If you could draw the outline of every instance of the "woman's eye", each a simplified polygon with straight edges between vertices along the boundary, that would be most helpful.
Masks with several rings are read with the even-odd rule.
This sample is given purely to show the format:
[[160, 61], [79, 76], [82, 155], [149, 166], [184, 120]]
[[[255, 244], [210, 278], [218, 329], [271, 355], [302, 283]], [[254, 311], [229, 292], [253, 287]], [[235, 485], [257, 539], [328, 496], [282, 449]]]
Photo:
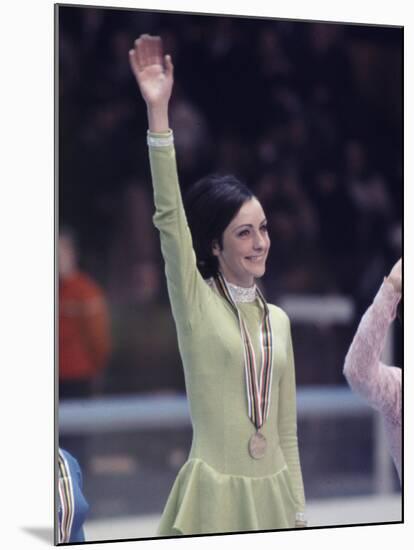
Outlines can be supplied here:
[[263, 225], [265, 226], [261, 226], [261, 231], [266, 232], [268, 231], [268, 229], [267, 225]]
[[240, 238], [241, 237], [243, 237], [248, 235], [249, 234], [249, 230], [247, 229], [244, 230], [239, 233]]

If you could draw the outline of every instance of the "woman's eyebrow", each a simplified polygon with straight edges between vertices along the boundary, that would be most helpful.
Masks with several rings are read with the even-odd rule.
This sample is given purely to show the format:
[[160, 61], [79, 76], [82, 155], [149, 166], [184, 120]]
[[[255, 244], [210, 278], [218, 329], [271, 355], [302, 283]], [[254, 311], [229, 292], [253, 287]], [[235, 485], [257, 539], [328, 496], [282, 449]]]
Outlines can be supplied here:
[[[252, 228], [253, 226], [253, 224], [245, 223], [247, 224], [242, 224], [234, 228], [233, 231], [236, 231], [243, 227], [247, 227]], [[259, 225], [261, 226], [262, 225], [265, 223], [267, 223], [267, 219], [265, 217], [260, 223]]]
[[234, 228], [235, 231], [243, 227], [247, 227], [251, 228], [254, 226], [251, 224], [242, 224]]

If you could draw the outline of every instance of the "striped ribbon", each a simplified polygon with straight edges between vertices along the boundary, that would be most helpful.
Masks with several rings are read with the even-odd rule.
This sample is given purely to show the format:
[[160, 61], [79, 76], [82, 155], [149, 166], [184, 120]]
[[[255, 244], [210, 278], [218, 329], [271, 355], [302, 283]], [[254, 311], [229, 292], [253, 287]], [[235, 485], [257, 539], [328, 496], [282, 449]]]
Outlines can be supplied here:
[[71, 533], [74, 515], [74, 496], [70, 470], [64, 455], [59, 451], [58, 461], [59, 473], [59, 498], [61, 509], [61, 519], [59, 527], [59, 543], [64, 543], [69, 542]]
[[270, 407], [271, 395], [273, 343], [270, 319], [269, 309], [265, 300], [259, 288], [256, 288], [258, 297], [263, 307], [264, 313], [260, 329], [261, 366], [260, 377], [259, 381], [257, 372], [256, 359], [251, 339], [244, 321], [237, 306], [232, 297], [226, 282], [220, 271], [215, 278], [216, 286], [219, 292], [226, 300], [230, 305], [238, 318], [244, 350], [246, 388], [249, 417], [258, 430], [267, 419]]

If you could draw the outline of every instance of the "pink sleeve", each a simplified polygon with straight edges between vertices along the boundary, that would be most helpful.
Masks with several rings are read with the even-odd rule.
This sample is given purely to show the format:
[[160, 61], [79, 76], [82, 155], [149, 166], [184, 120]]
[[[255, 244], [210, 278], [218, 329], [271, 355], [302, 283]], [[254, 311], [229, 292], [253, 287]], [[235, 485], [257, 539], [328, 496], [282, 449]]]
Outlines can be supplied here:
[[389, 327], [396, 315], [396, 309], [402, 294], [396, 292], [391, 284], [385, 279], [373, 302], [363, 316], [345, 359], [344, 374], [353, 390], [362, 396], [374, 407], [383, 413], [390, 421], [398, 421], [400, 417], [401, 403], [401, 369], [384, 365], [380, 360]]

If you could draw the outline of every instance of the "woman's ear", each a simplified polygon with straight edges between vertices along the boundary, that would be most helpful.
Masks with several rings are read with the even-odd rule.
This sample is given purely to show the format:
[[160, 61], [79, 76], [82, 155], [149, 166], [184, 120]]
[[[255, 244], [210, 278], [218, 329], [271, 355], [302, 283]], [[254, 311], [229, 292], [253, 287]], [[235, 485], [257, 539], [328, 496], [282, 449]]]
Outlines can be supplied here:
[[215, 256], [219, 256], [221, 249], [221, 248], [217, 239], [214, 239], [212, 242], [212, 254]]

